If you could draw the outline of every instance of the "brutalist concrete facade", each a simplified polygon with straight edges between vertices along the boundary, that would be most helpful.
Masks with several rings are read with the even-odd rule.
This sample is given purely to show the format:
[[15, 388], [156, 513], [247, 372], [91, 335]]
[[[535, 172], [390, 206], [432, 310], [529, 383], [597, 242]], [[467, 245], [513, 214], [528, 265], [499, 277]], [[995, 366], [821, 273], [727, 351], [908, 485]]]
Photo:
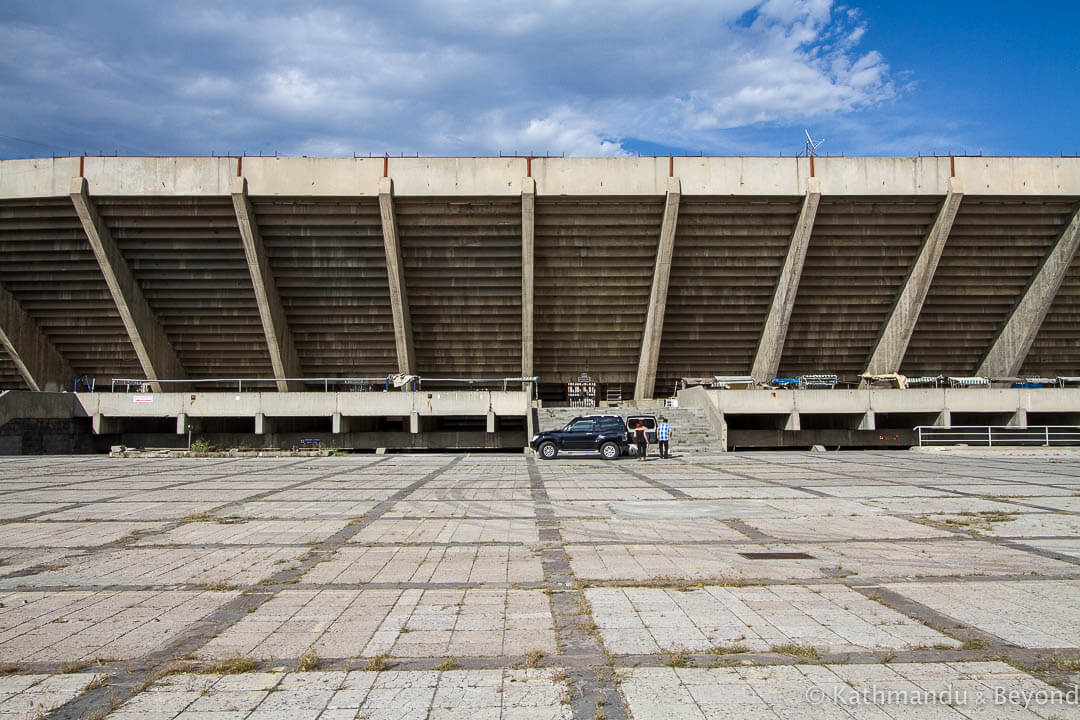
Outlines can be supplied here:
[[787, 376], [829, 372], [852, 380], [865, 371], [919, 375], [1080, 375], [1079, 158], [911, 158], [154, 158], [76, 157], [0, 161], [0, 389], [71, 389], [75, 377], [146, 379], [154, 391], [182, 389], [155, 381], [258, 377], [246, 389], [282, 393], [316, 389], [302, 378], [379, 377], [398, 372], [446, 378], [539, 376], [540, 387], [555, 387], [583, 372], [640, 400], [672, 394], [679, 377], [721, 375]]

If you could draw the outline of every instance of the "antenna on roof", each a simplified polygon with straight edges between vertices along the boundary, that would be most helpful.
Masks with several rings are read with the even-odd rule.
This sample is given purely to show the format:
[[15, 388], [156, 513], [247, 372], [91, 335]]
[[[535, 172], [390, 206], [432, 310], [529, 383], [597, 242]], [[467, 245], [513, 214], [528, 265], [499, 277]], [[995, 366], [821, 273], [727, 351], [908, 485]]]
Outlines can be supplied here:
[[808, 157], [814, 156], [818, 147], [825, 142], [824, 138], [817, 141], [813, 140], [808, 129], [804, 129], [804, 133], [806, 137], [805, 152]]

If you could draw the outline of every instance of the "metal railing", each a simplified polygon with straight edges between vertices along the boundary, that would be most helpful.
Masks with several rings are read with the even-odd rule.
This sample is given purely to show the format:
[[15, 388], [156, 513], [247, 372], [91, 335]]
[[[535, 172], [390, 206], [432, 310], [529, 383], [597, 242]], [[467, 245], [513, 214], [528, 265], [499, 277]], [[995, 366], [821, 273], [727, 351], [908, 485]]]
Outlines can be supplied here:
[[399, 379], [392, 375], [377, 377], [261, 378], [219, 378], [150, 380], [142, 378], [112, 378], [110, 391], [133, 392], [149, 392], [153, 384], [168, 385], [220, 385], [235, 386], [238, 392], [243, 391], [244, 384], [260, 386], [265, 385], [275, 386], [280, 381], [302, 383], [306, 385], [321, 385], [324, 392], [331, 392], [331, 386], [344, 386], [355, 392], [381, 392], [402, 388], [421, 391], [424, 381], [430, 384], [455, 384], [468, 385], [470, 389], [485, 389], [500, 385], [505, 392], [510, 384], [529, 383], [535, 386], [538, 377], [486, 378], [449, 378], [409, 376]]
[[917, 426], [915, 430], [919, 447], [963, 444], [981, 447], [1010, 446], [1057, 446], [1080, 445], [1080, 426], [1030, 426], [1026, 427], [1004, 426], [955, 426], [951, 427], [931, 426]]

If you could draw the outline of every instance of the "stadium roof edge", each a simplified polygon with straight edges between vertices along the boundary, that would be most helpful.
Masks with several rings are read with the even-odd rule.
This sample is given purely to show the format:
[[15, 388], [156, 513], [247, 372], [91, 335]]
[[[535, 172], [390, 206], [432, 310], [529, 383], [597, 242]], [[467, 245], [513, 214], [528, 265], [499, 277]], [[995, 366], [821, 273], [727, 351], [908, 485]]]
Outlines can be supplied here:
[[72, 177], [86, 177], [91, 194], [103, 196], [229, 196], [231, 179], [242, 174], [252, 196], [377, 197], [381, 178], [392, 178], [395, 195], [421, 197], [518, 196], [525, 176], [534, 178], [538, 196], [663, 196], [668, 176], [680, 177], [683, 195], [796, 196], [805, 194], [809, 177], [819, 178], [823, 195], [862, 196], [944, 195], [951, 176], [960, 179], [967, 195], [1080, 197], [1080, 157], [921, 156], [917, 157], [758, 157], [669, 156], [620, 158], [504, 157], [374, 157], [346, 158], [274, 157], [188, 157], [77, 156], [0, 161], [0, 199], [63, 197], [69, 195]]

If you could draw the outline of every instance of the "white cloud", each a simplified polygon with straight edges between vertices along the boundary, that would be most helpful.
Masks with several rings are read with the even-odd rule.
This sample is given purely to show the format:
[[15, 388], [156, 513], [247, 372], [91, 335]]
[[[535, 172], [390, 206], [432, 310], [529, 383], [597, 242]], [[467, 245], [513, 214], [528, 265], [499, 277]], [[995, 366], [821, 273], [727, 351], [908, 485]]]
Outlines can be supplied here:
[[546, 115], [529, 119], [523, 128], [516, 117], [508, 122], [504, 117], [485, 118], [484, 125], [493, 128], [490, 134], [500, 152], [538, 155], [563, 153], [580, 156], [613, 156], [626, 154], [619, 143], [612, 139], [604, 137], [602, 129], [595, 120], [564, 106], [554, 109]]
[[[873, 50], [858, 49], [865, 29], [857, 12], [833, 7], [831, 0], [675, 0], [537, 1], [526, 6], [495, 0], [409, 0], [385, 6], [329, 1], [298, 5], [281, 1], [228, 6], [197, 0], [175, 7], [121, 0], [103, 0], [117, 10], [51, 11], [47, 2], [38, 18], [0, 24], [0, 91], [19, 100], [0, 132], [18, 136], [49, 131], [59, 148], [102, 137], [124, 137], [145, 152], [200, 153], [222, 147], [290, 153], [415, 152], [430, 154], [487, 154], [517, 152], [619, 155], [627, 138], [691, 147], [717, 147], [725, 130], [856, 112], [896, 96], [887, 60]], [[66, 124], [56, 117], [58, 104], [77, 121]]]

